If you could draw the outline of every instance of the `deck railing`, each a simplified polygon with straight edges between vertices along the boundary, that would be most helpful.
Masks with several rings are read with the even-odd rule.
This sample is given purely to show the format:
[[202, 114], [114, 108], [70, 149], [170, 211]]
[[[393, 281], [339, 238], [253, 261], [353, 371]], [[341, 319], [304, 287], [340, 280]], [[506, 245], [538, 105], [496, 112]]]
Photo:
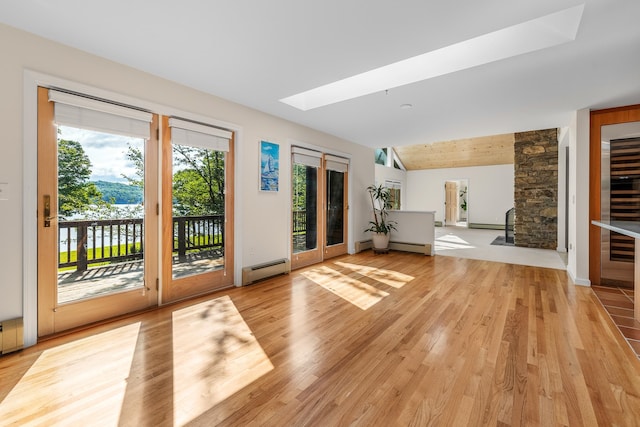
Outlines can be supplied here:
[[[143, 218], [127, 219], [59, 221], [59, 245], [58, 268], [75, 267], [79, 271], [85, 271], [89, 265], [109, 264], [119, 262], [139, 260], [143, 258], [144, 251], [143, 244]], [[200, 250], [217, 250], [221, 252], [224, 247], [224, 215], [205, 215], [201, 216], [185, 216], [173, 218], [174, 241], [173, 246], [173, 253], [181, 261], [185, 260], [188, 253]]]
[[298, 234], [306, 232], [306, 211], [293, 211], [293, 233]]
[[202, 249], [223, 251], [224, 245], [224, 215], [205, 215], [201, 216], [192, 216], [174, 217], [173, 222], [174, 238], [173, 253], [177, 255], [180, 261], [185, 261], [188, 252]]

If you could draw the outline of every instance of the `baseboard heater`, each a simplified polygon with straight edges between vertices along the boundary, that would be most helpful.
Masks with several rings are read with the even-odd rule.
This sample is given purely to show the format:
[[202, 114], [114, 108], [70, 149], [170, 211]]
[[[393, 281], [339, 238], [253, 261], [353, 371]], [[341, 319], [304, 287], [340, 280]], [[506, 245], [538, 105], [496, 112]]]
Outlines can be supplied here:
[[243, 286], [254, 283], [257, 281], [266, 279], [277, 275], [290, 273], [291, 269], [289, 259], [279, 259], [274, 261], [243, 268], [242, 271], [242, 284]]
[[23, 348], [23, 318], [17, 318], [15, 319], [7, 320], [0, 323], [0, 353], [4, 355], [5, 354], [19, 350]]
[[372, 240], [366, 240], [362, 241], [356, 241], [355, 244], [355, 253], [358, 253], [368, 249], [372, 249], [373, 245], [373, 244]]
[[[423, 244], [409, 243], [389, 241], [389, 249], [393, 250], [409, 252], [420, 253], [431, 256], [433, 255], [432, 248], [432, 244]], [[365, 250], [373, 248], [372, 240], [366, 240], [364, 241], [359, 241], [355, 243], [355, 252], [358, 253]]]

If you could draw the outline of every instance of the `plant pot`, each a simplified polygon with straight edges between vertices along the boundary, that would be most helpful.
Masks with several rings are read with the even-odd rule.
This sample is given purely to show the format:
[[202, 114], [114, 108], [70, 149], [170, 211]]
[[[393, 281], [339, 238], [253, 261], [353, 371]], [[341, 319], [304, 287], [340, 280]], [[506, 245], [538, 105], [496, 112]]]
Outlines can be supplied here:
[[389, 245], [390, 235], [388, 234], [380, 233], [376, 233], [372, 235], [373, 248], [376, 249], [387, 249]]

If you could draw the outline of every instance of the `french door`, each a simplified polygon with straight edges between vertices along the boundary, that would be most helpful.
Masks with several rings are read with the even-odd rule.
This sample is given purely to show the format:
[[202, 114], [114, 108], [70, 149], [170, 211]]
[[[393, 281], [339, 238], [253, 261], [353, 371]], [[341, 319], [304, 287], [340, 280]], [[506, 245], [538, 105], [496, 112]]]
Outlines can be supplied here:
[[230, 131], [177, 118], [163, 117], [163, 146], [162, 189], [163, 199], [162, 302], [174, 301], [228, 287], [233, 285], [233, 170], [234, 158], [233, 135]]
[[325, 181], [325, 242], [324, 259], [348, 253], [347, 252], [348, 186], [348, 160], [340, 157], [325, 154], [324, 159]]
[[[137, 109], [62, 91], [38, 88], [38, 335], [43, 336], [165, 303], [213, 291], [233, 284], [233, 134], [229, 131], [180, 119], [163, 117]], [[161, 152], [163, 153], [161, 174], [159, 170]]]
[[292, 258], [291, 263], [293, 269], [320, 262], [325, 259], [347, 253], [348, 173], [348, 160], [340, 157], [325, 155], [317, 151], [299, 147], [292, 147], [292, 239], [291, 244]]
[[158, 116], [137, 110], [46, 88], [38, 88], [38, 335], [43, 336], [148, 307], [157, 303], [156, 280], [157, 276], [158, 218], [156, 214], [158, 188], [156, 179], [158, 159]]

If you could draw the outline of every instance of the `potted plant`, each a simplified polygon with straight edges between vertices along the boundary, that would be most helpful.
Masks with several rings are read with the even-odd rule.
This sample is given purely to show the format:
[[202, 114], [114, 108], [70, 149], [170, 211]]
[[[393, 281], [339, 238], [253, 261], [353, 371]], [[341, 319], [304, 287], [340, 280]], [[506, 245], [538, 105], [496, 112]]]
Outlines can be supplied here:
[[388, 211], [391, 207], [391, 195], [390, 190], [382, 185], [377, 186], [372, 185], [366, 188], [371, 200], [374, 219], [369, 222], [370, 227], [365, 230], [374, 233], [372, 237], [374, 249], [387, 249], [389, 244], [391, 230], [396, 230], [396, 222], [387, 219]]

